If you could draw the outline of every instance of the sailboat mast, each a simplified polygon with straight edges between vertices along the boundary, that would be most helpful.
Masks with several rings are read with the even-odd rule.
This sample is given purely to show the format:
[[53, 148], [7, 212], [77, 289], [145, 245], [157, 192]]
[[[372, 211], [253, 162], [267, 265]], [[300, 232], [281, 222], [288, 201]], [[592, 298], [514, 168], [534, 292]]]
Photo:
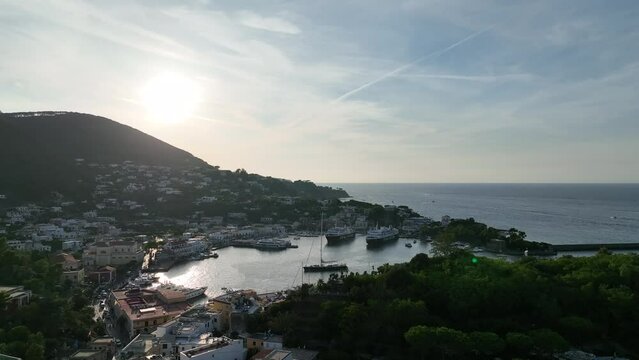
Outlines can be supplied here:
[[323, 228], [323, 212], [321, 212], [320, 232], [320, 264], [323, 264], [322, 249], [323, 245], [322, 247]]

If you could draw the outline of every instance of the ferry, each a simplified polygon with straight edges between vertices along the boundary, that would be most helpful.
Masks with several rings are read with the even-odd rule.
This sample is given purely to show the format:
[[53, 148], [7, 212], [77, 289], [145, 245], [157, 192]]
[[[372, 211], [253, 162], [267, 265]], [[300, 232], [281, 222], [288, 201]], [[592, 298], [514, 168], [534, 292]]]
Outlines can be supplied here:
[[290, 241], [286, 240], [276, 239], [261, 239], [256, 242], [254, 247], [261, 250], [283, 250], [289, 248], [291, 245]]
[[368, 231], [366, 239], [367, 245], [375, 245], [383, 243], [388, 241], [397, 240], [399, 237], [399, 230], [390, 226], [388, 227], [384, 227], [372, 229]]
[[333, 227], [326, 232], [325, 236], [328, 244], [349, 240], [354, 240], [356, 233], [352, 228], [348, 227]]

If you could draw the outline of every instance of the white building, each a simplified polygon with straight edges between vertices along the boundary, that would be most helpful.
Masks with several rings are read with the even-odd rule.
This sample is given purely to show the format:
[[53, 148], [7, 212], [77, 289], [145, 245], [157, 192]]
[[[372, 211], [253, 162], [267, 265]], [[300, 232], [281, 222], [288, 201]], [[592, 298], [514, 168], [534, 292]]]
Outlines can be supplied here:
[[213, 336], [213, 331], [219, 331], [221, 327], [220, 313], [208, 311], [203, 308], [197, 308], [186, 312], [178, 318], [159, 326], [152, 334], [156, 336], [158, 347], [157, 355], [176, 357], [182, 352], [190, 350], [213, 343], [219, 339]]
[[200, 254], [206, 249], [206, 245], [204, 237], [196, 237], [186, 240], [173, 240], [168, 243], [165, 248], [172, 251], [179, 258], [183, 258], [192, 256]]
[[243, 346], [242, 340], [235, 340], [225, 337], [221, 337], [209, 344], [190, 350], [180, 352], [180, 360], [202, 360], [206, 359], [225, 360], [241, 360], [245, 359], [247, 351]]
[[141, 262], [144, 257], [144, 253], [136, 243], [132, 241], [111, 241], [109, 242], [97, 242], [88, 246], [83, 253], [82, 259], [85, 266], [96, 267], [111, 265], [123, 265], [132, 262]]

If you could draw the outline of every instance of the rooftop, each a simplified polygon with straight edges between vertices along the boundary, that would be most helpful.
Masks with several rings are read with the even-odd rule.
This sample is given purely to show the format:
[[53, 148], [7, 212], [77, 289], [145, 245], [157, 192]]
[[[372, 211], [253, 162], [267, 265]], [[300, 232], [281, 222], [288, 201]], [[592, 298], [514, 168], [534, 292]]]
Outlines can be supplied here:
[[70, 359], [85, 359], [94, 357], [102, 352], [99, 350], [81, 349], [71, 355]]
[[151, 319], [167, 315], [173, 317], [180, 314], [189, 308], [189, 304], [182, 302], [171, 304], [166, 304], [161, 301], [154, 290], [148, 290], [128, 290], [114, 291], [113, 294], [119, 306], [127, 315], [131, 320], [142, 320]]
[[183, 354], [189, 357], [204, 353], [221, 348], [227, 346], [231, 344], [231, 339], [224, 337], [219, 338], [215, 338], [212, 342], [208, 344], [203, 346], [183, 352]]

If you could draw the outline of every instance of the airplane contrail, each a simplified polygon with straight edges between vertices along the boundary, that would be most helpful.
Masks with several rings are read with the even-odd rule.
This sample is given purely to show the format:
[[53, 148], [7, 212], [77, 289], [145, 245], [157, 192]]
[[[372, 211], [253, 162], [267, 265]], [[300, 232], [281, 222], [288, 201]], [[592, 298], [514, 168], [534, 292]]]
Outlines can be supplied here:
[[363, 90], [405, 70], [413, 66], [430, 58], [441, 55], [462, 44], [476, 37], [493, 28], [495, 26], [493, 25], [484, 29], [474, 33], [456, 42], [449, 46], [418, 58], [411, 62], [403, 65], [371, 81], [345, 93], [334, 100], [333, 102], [339, 102]]

